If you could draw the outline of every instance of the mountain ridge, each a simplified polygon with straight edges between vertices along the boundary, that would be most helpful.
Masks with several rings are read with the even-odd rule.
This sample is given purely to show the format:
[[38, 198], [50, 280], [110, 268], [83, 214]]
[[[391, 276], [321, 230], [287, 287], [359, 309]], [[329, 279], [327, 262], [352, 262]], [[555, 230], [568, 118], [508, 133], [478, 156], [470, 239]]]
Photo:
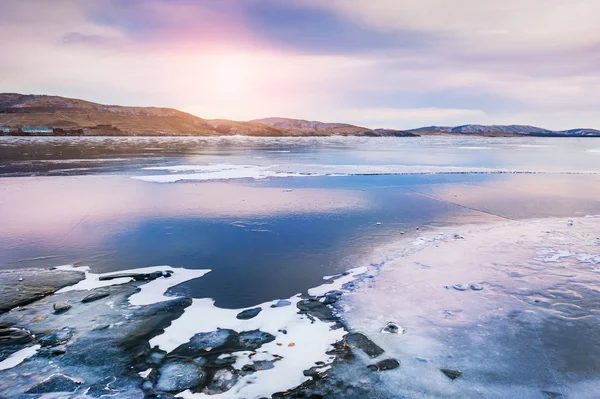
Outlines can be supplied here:
[[392, 136], [401, 137], [427, 135], [514, 136], [589, 137], [600, 137], [600, 130], [585, 128], [579, 128], [557, 131], [526, 125], [487, 125], [429, 126], [406, 130], [390, 129], [372, 129], [345, 123], [331, 123], [279, 117], [262, 118], [249, 121], [237, 121], [221, 119], [204, 119], [176, 109], [163, 107], [141, 107], [100, 104], [84, 100], [58, 96], [11, 93], [0, 93], [0, 133], [29, 135], [46, 134], [73, 135], [111, 135], [134, 136], [139, 135], [208, 136], [238, 135], [275, 137], [288, 136], [366, 136], [383, 137]]

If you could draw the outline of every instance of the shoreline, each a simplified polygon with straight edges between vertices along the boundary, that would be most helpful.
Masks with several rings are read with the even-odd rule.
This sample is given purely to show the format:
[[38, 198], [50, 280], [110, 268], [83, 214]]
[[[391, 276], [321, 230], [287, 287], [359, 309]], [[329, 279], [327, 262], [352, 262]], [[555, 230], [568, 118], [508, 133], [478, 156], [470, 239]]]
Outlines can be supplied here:
[[[176, 397], [203, 397], [208, 393], [222, 397], [248, 396], [303, 397], [313, 395], [376, 398], [402, 394], [412, 397], [506, 397], [541, 398], [553, 394], [596, 394], [597, 379], [570, 383], [557, 365], [567, 355], [549, 346], [543, 325], [561, 326], [561, 320], [596, 328], [599, 324], [593, 316], [593, 302], [579, 301], [576, 309], [567, 301], [594, 295], [587, 288], [577, 297], [572, 287], [561, 288], [566, 279], [576, 286], [593, 281], [600, 269], [600, 217], [583, 217], [572, 219], [554, 218], [455, 225], [412, 232], [402, 239], [375, 249], [361, 264], [371, 266], [324, 278], [324, 284], [287, 299], [271, 301], [248, 309], [219, 309], [210, 300], [162, 296], [171, 287], [193, 278], [201, 278], [208, 270], [187, 271], [164, 266], [96, 275], [83, 268], [58, 267], [58, 271], [86, 272], [85, 279], [30, 304], [0, 315], [2, 326], [27, 330], [22, 318], [31, 319], [40, 336], [9, 356], [2, 373], [31, 373], [23, 387], [0, 384], [0, 393], [15, 395], [19, 390], [44, 383], [51, 359], [63, 372], [79, 370], [79, 375], [68, 376], [77, 394], [79, 385], [93, 382], [94, 366], [85, 361], [73, 367], [64, 353], [87, 351], [89, 345], [81, 346], [91, 335], [108, 334], [118, 341], [122, 339], [114, 328], [133, 319], [143, 322], [159, 315], [155, 309], [174, 309], [162, 315], [156, 325], [132, 341], [143, 348], [133, 366], [139, 376], [117, 376], [120, 384], [104, 384], [117, 397], [126, 397], [134, 392], [180, 392]], [[106, 290], [108, 296], [94, 299], [94, 309], [112, 309], [125, 318], [100, 329], [72, 325], [66, 339], [57, 346], [33, 347], [66, 328], [51, 333], [45, 326], [64, 326], [64, 315], [47, 316], [47, 308], [57, 299], [78, 307], [76, 297]], [[236, 337], [251, 333], [256, 346], [240, 347]], [[385, 333], [382, 329], [390, 322], [397, 324], [399, 333]], [[188, 381], [189, 373], [200, 372], [206, 382]], [[115, 358], [129, 365], [135, 357], [122, 353]], [[169, 365], [188, 382], [180, 385], [180, 377], [170, 377]], [[256, 308], [263, 309], [248, 320], [239, 320], [242, 313], [254, 313]], [[277, 389], [270, 387], [270, 374], [279, 375]], [[79, 309], [79, 317], [99, 314]], [[460, 373], [456, 380], [441, 370]], [[523, 347], [518, 351], [511, 351], [511, 344]], [[515, 334], [525, 336], [513, 343]], [[560, 298], [557, 309], [551, 301]], [[526, 372], [532, 366], [539, 370]]]
[[[534, 219], [449, 227], [430, 230], [417, 239], [407, 239], [378, 250], [377, 259], [387, 252], [389, 259], [372, 280], [342, 298], [343, 318], [350, 331], [362, 331], [403, 365], [400, 369], [381, 374], [380, 392], [411, 397], [499, 397], [546, 398], [555, 394], [576, 397], [595, 397], [599, 395], [600, 364], [593, 359], [597, 354], [596, 345], [588, 334], [600, 325], [594, 309], [600, 294], [595, 288], [600, 277], [600, 217]], [[394, 322], [406, 330], [406, 334], [380, 334], [381, 328], [388, 322]], [[441, 369], [461, 370], [463, 374], [455, 381], [443, 375]], [[565, 365], [580, 362], [575, 371]]]

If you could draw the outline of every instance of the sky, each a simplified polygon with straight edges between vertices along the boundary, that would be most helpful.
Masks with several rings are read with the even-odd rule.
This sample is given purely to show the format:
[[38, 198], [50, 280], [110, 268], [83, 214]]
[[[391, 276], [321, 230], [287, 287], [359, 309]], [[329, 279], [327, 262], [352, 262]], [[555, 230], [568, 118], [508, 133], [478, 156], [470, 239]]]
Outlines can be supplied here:
[[600, 0], [171, 0], [3, 0], [0, 4], [0, 92], [59, 95], [108, 104], [173, 107], [202, 117], [244, 120], [273, 116], [358, 124], [362, 126], [404, 129], [432, 125], [491, 124], [529, 124], [551, 129], [600, 128]]

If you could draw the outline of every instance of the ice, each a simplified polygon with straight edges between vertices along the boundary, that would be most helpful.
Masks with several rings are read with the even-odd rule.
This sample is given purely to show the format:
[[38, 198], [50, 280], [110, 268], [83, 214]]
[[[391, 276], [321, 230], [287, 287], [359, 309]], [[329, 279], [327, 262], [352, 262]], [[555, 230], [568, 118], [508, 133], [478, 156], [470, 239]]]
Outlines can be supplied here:
[[9, 369], [16, 366], [32, 356], [37, 352], [37, 350], [41, 348], [41, 345], [33, 345], [35, 346], [28, 347], [20, 350], [12, 354], [4, 360], [0, 362], [0, 371]]
[[[491, 397], [600, 397], [600, 381], [594, 361], [600, 354], [595, 340], [597, 328], [597, 274], [581, 263], [594, 263], [596, 254], [589, 248], [598, 248], [597, 233], [600, 229], [600, 219], [576, 218], [575, 228], [567, 226], [564, 219], [545, 219], [460, 226], [465, 239], [440, 240], [431, 245], [413, 245], [413, 240], [405, 239], [394, 244], [396, 255], [392, 252], [376, 278], [343, 296], [339, 304], [345, 310], [342, 316], [351, 331], [362, 331], [386, 351], [386, 356], [400, 360], [402, 367], [379, 374], [380, 381], [373, 388], [375, 397], [455, 397], [468, 398]], [[381, 327], [391, 320], [408, 329], [405, 335], [381, 334]], [[469, 283], [467, 291], [444, 289], [444, 285], [457, 282]], [[439, 233], [434, 230], [424, 233], [419, 243], [433, 243]], [[441, 369], [462, 370], [462, 376], [453, 382]], [[564, 237], [563, 241], [552, 240], [557, 236]], [[474, 291], [473, 286], [486, 288]], [[579, 381], [586, 381], [585, 388]]]
[[500, 174], [507, 173], [553, 173], [584, 174], [599, 174], [595, 171], [573, 170], [555, 171], [515, 168], [499, 168], [431, 165], [341, 165], [315, 164], [256, 165], [209, 164], [207, 165], [170, 165], [149, 167], [141, 170], [148, 171], [163, 171], [165, 174], [132, 176], [135, 179], [149, 182], [168, 183], [183, 181], [200, 181], [246, 179], [264, 179], [274, 177], [346, 176], [351, 175], [386, 175], [435, 174], [490, 173]]
[[321, 296], [325, 294], [330, 291], [339, 290], [346, 284], [356, 279], [355, 277], [368, 271], [368, 267], [358, 267], [348, 271], [347, 274], [335, 279], [332, 283], [320, 285], [320, 286], [312, 288], [308, 290], [308, 294], [312, 296]]

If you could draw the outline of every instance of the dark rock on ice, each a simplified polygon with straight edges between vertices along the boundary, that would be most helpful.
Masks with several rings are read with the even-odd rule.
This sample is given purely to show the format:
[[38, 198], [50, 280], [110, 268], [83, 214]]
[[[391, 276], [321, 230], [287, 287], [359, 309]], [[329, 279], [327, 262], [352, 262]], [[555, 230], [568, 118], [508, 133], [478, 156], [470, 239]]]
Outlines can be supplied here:
[[383, 360], [371, 365], [368, 365], [367, 368], [373, 371], [378, 371], [391, 370], [399, 367], [400, 366], [400, 362], [398, 360], [389, 358], [391, 359], [387, 359]]
[[304, 299], [298, 302], [297, 305], [302, 314], [308, 314], [321, 320], [326, 321], [331, 321], [335, 319], [333, 315], [332, 310], [322, 302], [316, 299], [309, 298], [311, 299]]
[[41, 382], [33, 386], [24, 392], [35, 394], [41, 393], [64, 392], [75, 392], [81, 385], [83, 381], [71, 377], [64, 374], [57, 373], [52, 375]]
[[69, 341], [72, 337], [74, 333], [74, 330], [68, 327], [63, 327], [65, 328], [60, 329], [44, 337], [39, 340], [39, 344], [43, 347], [51, 347], [60, 345], [65, 343]]
[[453, 285], [453, 287], [455, 290], [462, 291], [466, 291], [467, 289], [467, 287], [465, 285], [461, 284], [457, 284]]
[[404, 334], [405, 332], [406, 331], [395, 323], [391, 322], [388, 322], [383, 328], [381, 331], [383, 333], [388, 333], [399, 334], [397, 333]]
[[291, 305], [291, 302], [288, 300], [279, 300], [276, 304], [272, 304], [271, 307], [271, 308], [275, 308], [289, 306]]
[[24, 329], [16, 328], [12, 328], [0, 328], [0, 362], [7, 358], [12, 354], [22, 349], [33, 341], [34, 339], [33, 335]]
[[384, 353], [384, 350], [372, 341], [365, 335], [361, 333], [356, 332], [347, 334], [344, 338], [344, 342], [349, 345], [360, 349], [370, 357], [374, 358]]
[[564, 397], [565, 396], [561, 393], [552, 391], [545, 390], [542, 390], [542, 393], [549, 398], [555, 399]]
[[64, 287], [75, 284], [85, 278], [84, 273], [79, 271], [40, 269], [25, 269], [21, 270], [8, 270], [0, 271], [0, 314], [18, 306], [22, 306], [31, 303], [51, 294]]
[[97, 398], [106, 398], [110, 397], [115, 396], [120, 392], [120, 389], [116, 389], [114, 386], [117, 381], [116, 377], [109, 376], [104, 378], [97, 382], [93, 384], [86, 390], [85, 395], [90, 397]]
[[257, 349], [264, 344], [275, 340], [275, 338], [272, 334], [258, 330], [253, 330], [251, 331], [246, 331], [239, 334], [239, 341], [240, 345], [243, 349], [251, 351]]
[[469, 286], [471, 290], [475, 291], [479, 291], [483, 290], [483, 287], [479, 285], [475, 284], [472, 284]]
[[331, 291], [326, 294], [322, 303], [325, 305], [331, 305], [336, 303], [339, 301], [343, 294], [341, 291]]
[[173, 273], [172, 271], [167, 270], [163, 271], [158, 271], [150, 273], [121, 273], [102, 276], [98, 277], [100, 281], [104, 281], [116, 279], [121, 278], [131, 278], [135, 281], [149, 281], [154, 280], [161, 277], [170, 277]]
[[5, 345], [16, 344], [25, 344], [29, 343], [33, 341], [33, 336], [27, 331], [23, 329], [17, 328], [4, 328], [0, 330], [0, 347]]
[[262, 307], [256, 307], [258, 308], [247, 309], [239, 313], [236, 317], [238, 319], [242, 320], [246, 320], [251, 319], [255, 317], [262, 311]]
[[207, 385], [205, 392], [210, 395], [222, 393], [227, 391], [231, 389], [238, 381], [240, 376], [231, 368], [225, 368], [216, 371], [213, 376], [211, 380]]
[[171, 362], [160, 368], [158, 381], [155, 386], [156, 390], [168, 392], [178, 392], [197, 387], [202, 384], [205, 377], [205, 375], [201, 367], [191, 362]]
[[443, 368], [441, 369], [440, 369], [446, 376], [452, 380], [456, 379], [462, 376], [462, 371], [457, 369], [449, 369]]
[[237, 346], [238, 340], [238, 336], [234, 331], [226, 329], [220, 329], [215, 331], [195, 334], [187, 343], [181, 345], [171, 352], [167, 357], [178, 358], [192, 358], [210, 353], [218, 353], [223, 351], [225, 347], [234, 348]]
[[37, 356], [49, 358], [62, 355], [66, 353], [66, 350], [64, 346], [58, 346], [56, 347], [47, 347], [43, 349], [38, 350], [36, 354]]
[[71, 309], [71, 305], [70, 305], [65, 302], [57, 302], [53, 304], [54, 313], [57, 314], [63, 313]]
[[109, 296], [110, 295], [108, 292], [102, 291], [92, 291], [92, 292], [86, 295], [81, 301], [81, 302], [86, 303], [92, 302]]

